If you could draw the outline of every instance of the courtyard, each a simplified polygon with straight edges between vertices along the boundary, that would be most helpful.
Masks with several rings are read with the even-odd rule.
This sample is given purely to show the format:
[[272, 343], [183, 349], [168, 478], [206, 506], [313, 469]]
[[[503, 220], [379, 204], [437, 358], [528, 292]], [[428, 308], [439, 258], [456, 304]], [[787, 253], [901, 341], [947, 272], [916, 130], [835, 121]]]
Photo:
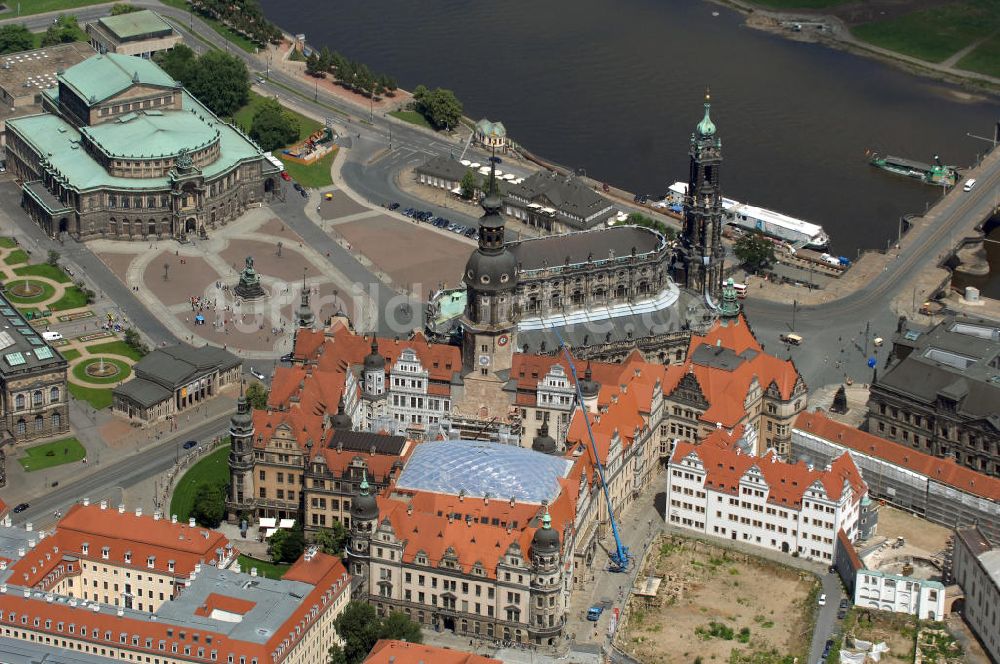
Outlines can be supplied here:
[[654, 598], [633, 593], [625, 612], [616, 639], [620, 648], [640, 661], [651, 664], [663, 662], [724, 661], [785, 662], [807, 654], [813, 629], [813, 613], [819, 586], [813, 574], [737, 551], [727, 550], [705, 542], [667, 535], [656, 541], [637, 580], [654, 577], [662, 579]]

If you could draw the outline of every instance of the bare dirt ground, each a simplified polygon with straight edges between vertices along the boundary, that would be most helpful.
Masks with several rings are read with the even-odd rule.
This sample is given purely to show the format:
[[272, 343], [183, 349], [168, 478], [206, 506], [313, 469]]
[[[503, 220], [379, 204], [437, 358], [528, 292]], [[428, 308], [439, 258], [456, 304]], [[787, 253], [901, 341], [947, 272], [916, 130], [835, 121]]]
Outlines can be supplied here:
[[698, 658], [703, 661], [730, 661], [733, 649], [748, 657], [755, 652], [758, 661], [779, 661], [784, 655], [797, 655], [807, 650], [812, 628], [813, 594], [819, 586], [812, 575], [740, 552], [729, 551], [701, 542], [679, 538], [666, 537], [658, 541], [659, 553], [649, 557], [645, 574], [664, 578], [658, 593], [659, 606], [648, 604], [640, 597], [633, 597], [625, 614], [625, 625], [619, 632], [618, 644], [639, 660], [650, 663], [674, 662], [688, 664]]
[[879, 510], [879, 516], [877, 536], [886, 538], [891, 541], [900, 536], [904, 537], [907, 545], [924, 551], [929, 554], [934, 554], [943, 550], [946, 546], [951, 533], [949, 529], [943, 527], [889, 506], [881, 506]]
[[850, 612], [844, 623], [844, 631], [845, 637], [842, 649], [851, 651], [853, 644], [852, 637], [874, 643], [885, 642], [889, 647], [888, 655], [883, 657], [883, 661], [894, 662], [913, 662], [915, 622], [914, 616], [873, 610], [856, 609]]

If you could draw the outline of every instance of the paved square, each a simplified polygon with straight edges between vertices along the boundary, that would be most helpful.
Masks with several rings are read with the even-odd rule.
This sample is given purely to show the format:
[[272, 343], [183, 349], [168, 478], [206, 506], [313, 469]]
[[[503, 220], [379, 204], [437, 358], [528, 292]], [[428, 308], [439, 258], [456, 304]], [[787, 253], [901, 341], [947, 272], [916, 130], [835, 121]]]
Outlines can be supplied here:
[[320, 217], [324, 220], [331, 220], [356, 214], [368, 212], [369, 208], [355, 201], [341, 191], [332, 191], [334, 198], [328, 202], [324, 197], [320, 205]]

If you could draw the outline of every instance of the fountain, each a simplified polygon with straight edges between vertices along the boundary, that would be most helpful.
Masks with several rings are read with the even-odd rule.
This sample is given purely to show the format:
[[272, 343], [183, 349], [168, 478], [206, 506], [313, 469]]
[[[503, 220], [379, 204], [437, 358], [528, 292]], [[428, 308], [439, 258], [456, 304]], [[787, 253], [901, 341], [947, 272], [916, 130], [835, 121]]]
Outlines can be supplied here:
[[14, 283], [8, 287], [8, 291], [15, 296], [24, 299], [28, 299], [36, 297], [42, 294], [43, 288], [39, 282], [32, 280], [25, 279]]
[[113, 362], [105, 362], [105, 358], [101, 357], [97, 362], [92, 362], [86, 366], [84, 371], [88, 376], [96, 378], [107, 378], [115, 375], [120, 372], [120, 368]]
[[245, 260], [245, 266], [240, 275], [239, 281], [234, 290], [235, 294], [241, 299], [249, 301], [261, 299], [267, 295], [260, 283], [260, 275], [254, 270], [254, 261], [251, 256], [247, 256]]

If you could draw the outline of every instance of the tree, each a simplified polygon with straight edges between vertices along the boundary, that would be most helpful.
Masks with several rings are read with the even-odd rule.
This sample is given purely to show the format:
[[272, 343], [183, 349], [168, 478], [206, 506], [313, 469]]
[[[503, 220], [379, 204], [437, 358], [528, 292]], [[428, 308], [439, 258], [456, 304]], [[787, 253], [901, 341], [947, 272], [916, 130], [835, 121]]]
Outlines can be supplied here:
[[636, 212], [629, 214], [625, 223], [627, 224], [640, 226], [652, 229], [661, 233], [668, 240], [673, 240], [676, 236], [676, 231], [662, 222], [651, 218], [643, 214]]
[[346, 546], [350, 534], [340, 521], [334, 520], [331, 528], [318, 530], [314, 538], [314, 542], [324, 553], [341, 557]]
[[831, 407], [831, 412], [842, 414], [848, 412], [848, 406], [845, 386], [841, 385], [835, 394], [833, 400]]
[[262, 383], [254, 381], [246, 388], [245, 396], [250, 406], [255, 409], [262, 410], [266, 409], [269, 393]]
[[305, 72], [311, 76], [320, 76], [320, 61], [318, 56], [315, 51], [312, 51], [306, 59]]
[[431, 92], [424, 85], [418, 85], [413, 94], [413, 106], [415, 110], [423, 115], [431, 125], [438, 129], [449, 129], [457, 125], [463, 111], [463, 106], [451, 90], [436, 88]]
[[139, 8], [127, 3], [117, 3], [112, 6], [111, 13], [112, 16], [115, 16], [139, 11]]
[[755, 272], [774, 262], [774, 244], [758, 230], [752, 233], [744, 234], [734, 244], [734, 253], [743, 264]]
[[473, 198], [478, 187], [478, 179], [470, 168], [463, 176], [460, 185], [462, 197], [468, 200]]
[[333, 644], [328, 650], [328, 664], [347, 664], [346, 656], [343, 648], [337, 644]]
[[68, 43], [78, 41], [85, 41], [87, 37], [86, 33], [79, 27], [76, 17], [72, 15], [61, 15], [56, 20], [46, 31], [41, 41], [41, 46], [50, 46], [62, 43]]
[[225, 516], [225, 494], [221, 486], [214, 484], [203, 484], [197, 489], [194, 499], [194, 503], [190, 514], [200, 526], [215, 528], [219, 526]]
[[305, 540], [301, 528], [288, 529], [280, 528], [268, 539], [268, 552], [274, 562], [293, 563], [300, 557], [305, 549]]
[[153, 56], [156, 63], [169, 75], [186, 86], [190, 80], [193, 70], [197, 64], [197, 59], [193, 50], [184, 44], [178, 44], [168, 51], [162, 51]]
[[252, 118], [249, 135], [255, 141], [266, 151], [272, 151], [295, 142], [299, 134], [298, 122], [280, 106], [275, 99], [264, 99]]
[[357, 664], [363, 661], [379, 638], [381, 624], [375, 610], [371, 605], [359, 602], [350, 602], [341, 614], [335, 619], [335, 627], [337, 632], [345, 642], [343, 648], [346, 664]]
[[318, 60], [319, 68], [324, 76], [330, 69], [333, 59], [333, 55], [328, 47], [324, 46], [319, 53]]
[[0, 54], [18, 52], [32, 49], [34, 46], [34, 36], [26, 26], [22, 25], [11, 24], [0, 27]]
[[412, 620], [402, 612], [394, 611], [384, 618], [382, 622], [379, 638], [383, 639], [400, 640], [415, 643], [422, 643], [422, 634], [420, 625]]
[[250, 89], [248, 71], [244, 62], [236, 57], [220, 51], [212, 50], [199, 57], [196, 66], [190, 71], [189, 81], [184, 82], [189, 92], [218, 116], [230, 117], [248, 102]]
[[139, 333], [135, 328], [128, 327], [124, 330], [123, 339], [126, 344], [142, 356], [148, 354], [149, 350], [148, 346], [143, 342]]
[[48, 250], [47, 257], [47, 262], [49, 265], [56, 266], [61, 258], [61, 254], [57, 251], [53, 250]]

